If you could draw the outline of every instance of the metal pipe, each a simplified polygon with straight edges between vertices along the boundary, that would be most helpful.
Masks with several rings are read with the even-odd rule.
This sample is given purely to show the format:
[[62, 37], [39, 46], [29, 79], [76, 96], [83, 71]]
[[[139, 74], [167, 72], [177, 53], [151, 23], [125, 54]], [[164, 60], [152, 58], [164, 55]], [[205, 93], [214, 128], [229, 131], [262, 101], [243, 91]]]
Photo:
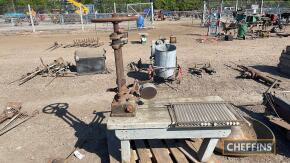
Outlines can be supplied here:
[[114, 13], [117, 13], [116, 8], [116, 3], [114, 1]]
[[203, 9], [202, 22], [202, 26], [205, 26], [205, 21], [206, 7], [206, 1], [204, 0], [203, 3]]
[[263, 0], [261, 2], [261, 6], [260, 13], [262, 16], [263, 12], [263, 8], [264, 2]]
[[153, 2], [151, 2], [151, 21], [153, 25], [154, 23], [154, 11]]
[[121, 48], [119, 49], [114, 50], [115, 61], [116, 69], [117, 82], [118, 88], [119, 94], [121, 90], [121, 89], [125, 84], [126, 86], [126, 80], [124, 76], [124, 72], [123, 59], [122, 50]]
[[[118, 91], [120, 94], [121, 89], [125, 84], [126, 86], [126, 81], [124, 75], [123, 57], [121, 45], [119, 48], [115, 49], [114, 50], [115, 63], [116, 69], [116, 74], [117, 78], [116, 82], [118, 87]], [[119, 22], [115, 22], [113, 23], [114, 33], [121, 33], [120, 31]], [[113, 14], [112, 17], [115, 18], [116, 16], [116, 14]]]
[[123, 87], [126, 86], [126, 81], [124, 75], [123, 57], [122, 50], [122, 46], [123, 44], [121, 40], [122, 36], [119, 36], [119, 34], [122, 34], [121, 29], [120, 31], [119, 23], [123, 21], [132, 21], [137, 20], [137, 17], [134, 16], [130, 17], [119, 17], [114, 13], [111, 18], [103, 18], [93, 19], [92, 22], [95, 23], [108, 22], [112, 22], [113, 24], [113, 28], [114, 32], [111, 36], [112, 44], [112, 46], [114, 50], [115, 63], [116, 69], [116, 74], [117, 78], [116, 83], [118, 87], [118, 93], [120, 94], [122, 90]]
[[113, 16], [115, 15], [114, 13], [112, 18], [102, 18], [92, 19], [91, 22], [94, 23], [100, 23], [111, 22], [115, 23], [113, 22], [119, 23], [123, 21], [133, 21], [137, 20], [137, 17], [135, 16], [121, 17]]

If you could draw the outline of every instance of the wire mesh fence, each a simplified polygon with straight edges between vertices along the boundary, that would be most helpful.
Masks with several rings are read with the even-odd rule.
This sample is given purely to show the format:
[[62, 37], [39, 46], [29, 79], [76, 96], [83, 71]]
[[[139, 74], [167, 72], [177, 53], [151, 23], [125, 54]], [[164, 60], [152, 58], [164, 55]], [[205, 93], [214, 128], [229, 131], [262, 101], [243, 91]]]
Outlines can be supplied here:
[[284, 10], [289, 8], [290, 6], [290, 1], [278, 0], [269, 1], [261, 0], [208, 0], [208, 7], [211, 8], [219, 8], [222, 6], [227, 9], [234, 10], [237, 8], [238, 9], [248, 10], [252, 10], [253, 6], [257, 5], [260, 8], [258, 9], [259, 11], [262, 7], [265, 12], [274, 12], [278, 10], [279, 9]]
[[[31, 14], [29, 11], [27, 6], [13, 6], [9, 5], [5, 6], [0, 6], [0, 31], [30, 30], [32, 25], [30, 15], [32, 15], [33, 21], [35, 28], [41, 30], [46, 29], [50, 30], [69, 29], [74, 28], [78, 29], [82, 28], [91, 29], [110, 29], [111, 27], [110, 23], [104, 23], [96, 25], [92, 24], [90, 20], [96, 18], [102, 18], [111, 17], [112, 13], [116, 12], [118, 16], [137, 15], [145, 15], [145, 26], [152, 24], [147, 22], [147, 17], [153, 17], [149, 15], [152, 14], [151, 9], [153, 6], [145, 4], [139, 6], [142, 10], [135, 10], [139, 12], [135, 13], [128, 9], [128, 4], [101, 4], [103, 5], [95, 4], [85, 5], [90, 11], [86, 14], [80, 14], [80, 8], [71, 5], [65, 4], [56, 3], [55, 5], [49, 6], [35, 6], [35, 5], [31, 7]], [[129, 29], [135, 27], [136, 29], [136, 22], [134, 23], [122, 23], [121, 25]], [[131, 10], [135, 6], [129, 7]]]
[[[115, 12], [120, 16], [135, 15], [140, 15], [144, 17], [144, 27], [153, 27], [154, 21], [157, 10], [152, 10], [153, 5], [150, 3], [121, 4], [117, 3], [113, 4], [112, 3], [92, 4], [85, 5], [85, 7], [89, 9], [89, 13], [80, 14], [80, 9], [76, 6], [58, 1], [53, 1], [53, 3], [48, 5], [31, 5], [31, 14], [28, 10], [28, 6], [24, 5], [25, 6], [4, 5], [0, 6], [0, 31], [12, 31], [16, 30], [21, 31], [31, 31], [33, 22], [35, 26], [36, 30], [49, 30], [72, 29], [90, 29], [111, 30], [112, 26], [110, 23], [104, 23], [95, 25], [90, 22], [90, 19], [111, 17], [112, 13]], [[265, 1], [262, 4], [262, 0], [223, 0], [223, 4], [221, 0], [209, 0], [207, 7], [213, 10], [218, 10], [222, 7], [224, 15], [231, 15], [238, 7], [250, 14], [253, 13], [253, 5], [257, 5], [259, 9], [256, 10], [257, 14], [261, 12], [260, 8], [263, 7], [263, 12], [268, 13], [290, 13], [290, 2], [286, 1]], [[163, 10], [163, 14], [171, 18], [175, 16], [179, 17], [190, 17], [193, 19], [202, 19], [204, 13], [202, 7], [200, 10], [184, 11], [173, 11]], [[137, 27], [136, 22], [125, 22], [120, 25], [126, 29], [134, 29]], [[32, 21], [31, 20], [30, 15], [32, 15]]]

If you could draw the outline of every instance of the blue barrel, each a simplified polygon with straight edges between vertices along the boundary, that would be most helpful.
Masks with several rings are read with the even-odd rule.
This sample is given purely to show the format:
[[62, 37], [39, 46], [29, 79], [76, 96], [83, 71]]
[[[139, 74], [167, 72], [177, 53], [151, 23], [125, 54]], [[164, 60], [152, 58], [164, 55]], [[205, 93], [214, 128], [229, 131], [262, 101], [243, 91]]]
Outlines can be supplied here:
[[139, 29], [144, 28], [144, 17], [142, 16], [138, 16], [137, 23], [137, 28]]

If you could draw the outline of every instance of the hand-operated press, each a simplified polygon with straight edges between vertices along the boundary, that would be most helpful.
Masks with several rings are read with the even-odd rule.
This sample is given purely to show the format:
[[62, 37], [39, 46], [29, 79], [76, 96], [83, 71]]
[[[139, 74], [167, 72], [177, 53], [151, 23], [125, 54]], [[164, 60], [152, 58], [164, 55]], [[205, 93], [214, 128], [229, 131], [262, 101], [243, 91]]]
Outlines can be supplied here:
[[148, 83], [140, 87], [138, 82], [136, 80], [132, 86], [131, 84], [131, 89], [128, 88], [124, 74], [123, 57], [122, 50], [122, 46], [127, 43], [128, 33], [121, 30], [119, 23], [126, 21], [136, 21], [138, 17], [134, 16], [118, 17], [115, 13], [109, 18], [100, 18], [91, 20], [94, 23], [98, 23], [113, 22], [113, 28], [114, 32], [110, 36], [111, 41], [112, 39], [111, 45], [114, 51], [117, 81], [116, 79], [117, 87], [117, 93], [115, 96], [111, 105], [111, 116], [128, 117], [135, 116], [137, 105], [138, 98], [143, 96], [143, 98], [151, 99], [155, 96], [157, 92], [154, 86]]

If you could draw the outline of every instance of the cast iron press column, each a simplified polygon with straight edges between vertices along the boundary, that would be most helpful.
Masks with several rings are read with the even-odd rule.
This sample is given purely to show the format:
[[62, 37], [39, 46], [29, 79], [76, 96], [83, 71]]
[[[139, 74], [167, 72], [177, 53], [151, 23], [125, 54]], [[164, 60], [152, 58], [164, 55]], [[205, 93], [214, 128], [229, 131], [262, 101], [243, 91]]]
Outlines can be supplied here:
[[[116, 73], [117, 79], [116, 83], [118, 87], [118, 93], [122, 93], [121, 92], [124, 88], [125, 85], [126, 87], [126, 81], [124, 77], [124, 71], [123, 60], [122, 47], [123, 45], [121, 39], [118, 35], [118, 34], [122, 34], [119, 27], [119, 22], [113, 22], [114, 34], [113, 32], [110, 36], [111, 41], [112, 39], [112, 44], [111, 44], [113, 49], [114, 49], [115, 62], [116, 68]], [[112, 16], [115, 17], [115, 15]]]
[[135, 102], [136, 102], [135, 97], [131, 94], [126, 85], [126, 81], [124, 75], [124, 68], [123, 64], [122, 47], [125, 43], [126, 45], [126, 40], [121, 40], [123, 39], [127, 39], [127, 33], [123, 33], [120, 29], [119, 24], [123, 21], [136, 21], [137, 17], [133, 16], [129, 17], [118, 17], [114, 13], [111, 18], [105, 18], [93, 19], [92, 21], [93, 23], [97, 23], [112, 22], [113, 24], [114, 32], [109, 36], [112, 41], [111, 45], [114, 50], [115, 63], [116, 69], [116, 76], [117, 78], [116, 83], [118, 88], [118, 92], [114, 99], [112, 103], [111, 108], [112, 111], [111, 116], [134, 116], [135, 114], [136, 107]]

